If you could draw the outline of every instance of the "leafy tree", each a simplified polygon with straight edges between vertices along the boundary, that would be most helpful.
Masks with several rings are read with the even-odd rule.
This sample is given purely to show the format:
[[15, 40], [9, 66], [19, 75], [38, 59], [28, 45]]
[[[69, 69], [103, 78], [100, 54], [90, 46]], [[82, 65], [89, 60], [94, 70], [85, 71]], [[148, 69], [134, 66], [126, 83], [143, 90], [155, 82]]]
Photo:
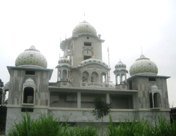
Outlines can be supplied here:
[[93, 114], [99, 119], [103, 119], [103, 117], [109, 114], [111, 106], [109, 105], [111, 104], [108, 104], [104, 101], [103, 100], [101, 97], [97, 97], [94, 101], [94, 107]]
[[[111, 105], [105, 102], [101, 97], [97, 97], [96, 99], [95, 97], [94, 103], [94, 107], [93, 114], [98, 118], [96, 119], [101, 119], [101, 123], [103, 123], [103, 117], [109, 114], [111, 106]], [[100, 133], [101, 131], [101, 136], [105, 135], [104, 134], [103, 131], [103, 127], [101, 127]]]

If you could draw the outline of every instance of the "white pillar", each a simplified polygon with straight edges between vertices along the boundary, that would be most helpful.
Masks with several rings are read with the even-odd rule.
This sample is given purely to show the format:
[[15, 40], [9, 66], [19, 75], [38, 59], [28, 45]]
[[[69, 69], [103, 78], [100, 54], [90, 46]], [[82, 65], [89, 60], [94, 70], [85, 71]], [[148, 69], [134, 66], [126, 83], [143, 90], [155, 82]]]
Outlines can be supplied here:
[[98, 83], [101, 83], [101, 73], [100, 72], [96, 73], [98, 74]]
[[81, 92], [77, 92], [77, 108], [81, 108]]
[[106, 103], [109, 104], [110, 104], [110, 96], [108, 92], [106, 95]]
[[122, 81], [122, 74], [120, 72], [120, 85]]
[[88, 82], [89, 83], [91, 83], [91, 79], [92, 73], [93, 72], [89, 73]]
[[154, 93], [152, 91], [152, 108], [154, 108]]
[[115, 75], [116, 84], [117, 86], [117, 75]]
[[57, 79], [57, 81], [60, 81], [61, 77], [61, 72], [58, 67]]
[[60, 72], [60, 80], [63, 80], [63, 69], [61, 69]]

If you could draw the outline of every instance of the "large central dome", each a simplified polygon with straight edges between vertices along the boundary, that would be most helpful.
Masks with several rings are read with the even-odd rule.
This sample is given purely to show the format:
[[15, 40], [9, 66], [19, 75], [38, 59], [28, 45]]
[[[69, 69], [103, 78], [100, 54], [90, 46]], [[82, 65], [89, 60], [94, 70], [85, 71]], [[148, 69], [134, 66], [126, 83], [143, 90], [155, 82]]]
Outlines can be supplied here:
[[93, 36], [97, 36], [97, 33], [95, 28], [87, 22], [85, 21], [84, 21], [80, 23], [73, 29], [72, 34], [72, 36], [75, 37], [85, 34], [92, 35]]

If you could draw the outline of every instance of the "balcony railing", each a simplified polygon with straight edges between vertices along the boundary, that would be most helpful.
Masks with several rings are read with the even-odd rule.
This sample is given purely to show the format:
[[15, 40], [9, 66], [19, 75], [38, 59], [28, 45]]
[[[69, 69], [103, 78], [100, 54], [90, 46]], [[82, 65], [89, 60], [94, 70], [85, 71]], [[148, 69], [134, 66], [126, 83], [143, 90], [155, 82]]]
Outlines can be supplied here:
[[82, 81], [81, 86], [88, 87], [109, 87], [111, 86], [107, 83], [103, 83], [91, 82], [83, 82]]

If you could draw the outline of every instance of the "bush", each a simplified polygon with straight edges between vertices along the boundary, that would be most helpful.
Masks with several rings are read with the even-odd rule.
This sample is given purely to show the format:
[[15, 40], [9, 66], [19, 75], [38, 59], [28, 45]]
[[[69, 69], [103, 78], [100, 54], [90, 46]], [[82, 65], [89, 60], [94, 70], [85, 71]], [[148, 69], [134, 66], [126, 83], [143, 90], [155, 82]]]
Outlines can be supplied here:
[[172, 123], [172, 124], [169, 122], [163, 119], [159, 119], [159, 123], [158, 121], [153, 127], [149, 122], [144, 121], [136, 122], [135, 121], [131, 123], [123, 123], [116, 125], [111, 122], [108, 128], [109, 128], [109, 133], [108, 131], [109, 136], [176, 136], [176, 122]]
[[161, 118], [160, 120], [159, 118], [159, 123], [153, 127], [153, 136], [176, 136], [176, 122], [171, 123]]
[[10, 131], [9, 136], [56, 136], [56, 135], [61, 128], [61, 126], [56, 122], [52, 116], [42, 116], [37, 120], [35, 120], [35, 121], [31, 119], [31, 118], [28, 114], [24, 116], [23, 117], [23, 118], [21, 122], [17, 124], [15, 124], [14, 128]]
[[[59, 123], [58, 121], [51, 116], [42, 116], [38, 119], [33, 121], [29, 115], [25, 115], [20, 123], [16, 123], [8, 135], [9, 136], [98, 136], [97, 129], [94, 127], [72, 127], [66, 124]], [[176, 122], [171, 123], [163, 119], [160, 119], [153, 127], [149, 122], [145, 121], [135, 122], [137, 121], [117, 124], [112, 123], [112, 119], [110, 117], [110, 124], [108, 128], [108, 132], [107, 136], [176, 136]]]
[[98, 136], [97, 131], [97, 129], [92, 127], [87, 127], [83, 128], [77, 127], [74, 127], [67, 129], [66, 135], [63, 136]]
[[96, 128], [90, 127], [81, 128], [79, 127], [70, 127], [70, 126], [66, 124], [58, 123], [58, 121], [51, 116], [42, 116], [38, 119], [36, 120], [32, 120], [30, 116], [28, 114], [24, 116], [21, 122], [20, 123], [16, 123], [9, 133], [8, 136], [97, 136], [97, 132]]

